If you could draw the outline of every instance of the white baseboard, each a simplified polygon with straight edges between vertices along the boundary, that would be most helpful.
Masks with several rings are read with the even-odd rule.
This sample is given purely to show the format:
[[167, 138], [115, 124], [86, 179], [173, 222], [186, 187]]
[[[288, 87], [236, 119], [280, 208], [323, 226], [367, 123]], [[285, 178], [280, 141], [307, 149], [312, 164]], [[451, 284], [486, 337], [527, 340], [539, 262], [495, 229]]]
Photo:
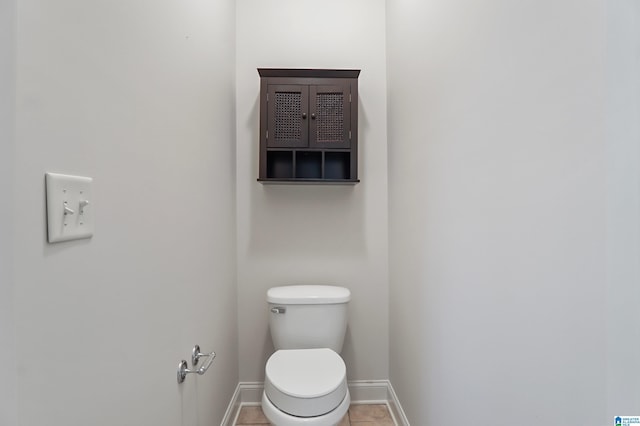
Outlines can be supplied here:
[[409, 422], [400, 403], [394, 390], [390, 382], [387, 381], [388, 385], [388, 395], [387, 399], [390, 412], [395, 422], [399, 426], [410, 426]]
[[241, 392], [239, 383], [236, 388], [222, 420], [221, 426], [231, 426], [235, 425], [238, 416], [241, 408], [241, 403], [240, 398]]
[[385, 380], [373, 380], [369, 381], [365, 380], [348, 381], [349, 392], [351, 397], [352, 404], [381, 404], [387, 402], [387, 390], [389, 382]]
[[[348, 382], [349, 389], [352, 404], [386, 404], [395, 423], [399, 426], [410, 426], [393, 388], [391, 384], [388, 380], [357, 380]], [[251, 406], [260, 405], [264, 386], [263, 382], [240, 382], [237, 387], [228, 406], [227, 410], [220, 426], [234, 426], [240, 410], [242, 406]]]

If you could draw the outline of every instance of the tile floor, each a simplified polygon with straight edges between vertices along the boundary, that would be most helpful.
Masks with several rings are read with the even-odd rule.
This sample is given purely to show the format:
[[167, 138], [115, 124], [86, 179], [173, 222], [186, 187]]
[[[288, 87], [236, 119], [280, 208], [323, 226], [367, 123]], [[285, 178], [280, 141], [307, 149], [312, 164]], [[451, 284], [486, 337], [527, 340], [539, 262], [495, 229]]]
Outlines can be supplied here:
[[[382, 404], [378, 405], [354, 405], [350, 406], [349, 410], [338, 426], [395, 426], [386, 405]], [[245, 406], [241, 409], [235, 426], [270, 425], [262, 411], [260, 406]]]

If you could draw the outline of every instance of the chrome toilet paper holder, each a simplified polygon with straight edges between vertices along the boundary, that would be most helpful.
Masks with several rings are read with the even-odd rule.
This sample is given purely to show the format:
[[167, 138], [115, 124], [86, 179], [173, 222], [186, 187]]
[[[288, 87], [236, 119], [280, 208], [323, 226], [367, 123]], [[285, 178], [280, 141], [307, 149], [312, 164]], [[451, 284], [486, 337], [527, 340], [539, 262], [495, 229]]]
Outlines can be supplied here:
[[194, 374], [203, 375], [208, 370], [216, 356], [215, 352], [208, 353], [202, 353], [200, 349], [199, 345], [196, 344], [192, 351], [192, 362], [193, 368], [195, 368], [199, 362], [200, 358], [207, 358], [207, 360], [201, 367], [197, 369], [189, 369], [188, 365], [186, 360], [181, 360], [178, 367], [177, 375], [177, 379], [178, 383], [183, 383], [188, 373], [189, 374]]

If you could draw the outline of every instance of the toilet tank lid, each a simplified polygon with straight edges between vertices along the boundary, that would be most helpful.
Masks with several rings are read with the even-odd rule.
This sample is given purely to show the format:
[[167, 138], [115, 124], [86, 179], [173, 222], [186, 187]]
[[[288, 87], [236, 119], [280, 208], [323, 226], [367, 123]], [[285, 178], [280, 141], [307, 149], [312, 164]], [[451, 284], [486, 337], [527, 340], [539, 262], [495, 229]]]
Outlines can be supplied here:
[[346, 303], [350, 301], [350, 290], [343, 287], [324, 285], [292, 285], [288, 286], [282, 286], [270, 288], [267, 293], [267, 303], [292, 304], [329, 304]]

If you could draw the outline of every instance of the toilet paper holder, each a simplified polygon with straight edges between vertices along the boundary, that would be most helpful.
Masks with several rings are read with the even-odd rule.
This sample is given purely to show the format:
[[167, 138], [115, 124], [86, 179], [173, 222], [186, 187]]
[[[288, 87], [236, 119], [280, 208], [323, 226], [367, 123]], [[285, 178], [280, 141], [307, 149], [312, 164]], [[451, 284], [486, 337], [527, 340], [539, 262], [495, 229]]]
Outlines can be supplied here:
[[178, 383], [182, 383], [185, 379], [187, 374], [195, 373], [196, 374], [202, 375], [208, 370], [216, 356], [215, 352], [208, 353], [201, 353], [199, 345], [196, 344], [192, 351], [192, 364], [194, 368], [196, 367], [199, 362], [200, 358], [208, 358], [206, 362], [200, 368], [196, 369], [188, 369], [188, 365], [186, 360], [181, 360], [178, 367], [177, 375], [177, 379]]

